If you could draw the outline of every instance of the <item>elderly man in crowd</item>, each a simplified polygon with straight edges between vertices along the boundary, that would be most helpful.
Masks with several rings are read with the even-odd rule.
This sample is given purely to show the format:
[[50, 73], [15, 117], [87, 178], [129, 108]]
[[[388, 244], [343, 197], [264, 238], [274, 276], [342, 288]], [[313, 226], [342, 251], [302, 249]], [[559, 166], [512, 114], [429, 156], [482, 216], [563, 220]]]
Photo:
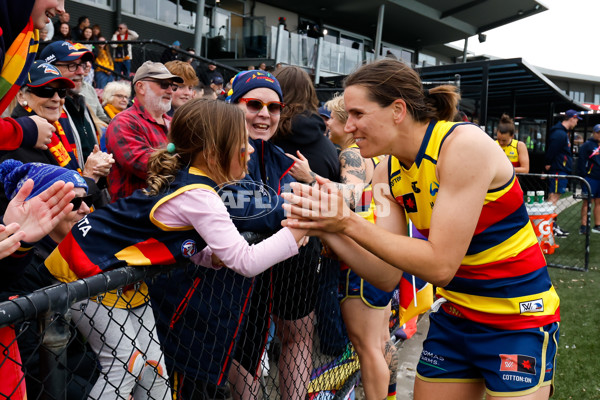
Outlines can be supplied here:
[[148, 160], [153, 150], [166, 146], [167, 142], [167, 135], [171, 119], [167, 114], [171, 107], [173, 94], [183, 82], [182, 78], [173, 74], [161, 63], [147, 61], [138, 68], [133, 80], [135, 95], [134, 105], [128, 109], [116, 115], [110, 123], [106, 132], [106, 144], [108, 152], [112, 153], [116, 161], [108, 177], [110, 195], [113, 202], [120, 198], [129, 196], [137, 189], [146, 188], [147, 166]]

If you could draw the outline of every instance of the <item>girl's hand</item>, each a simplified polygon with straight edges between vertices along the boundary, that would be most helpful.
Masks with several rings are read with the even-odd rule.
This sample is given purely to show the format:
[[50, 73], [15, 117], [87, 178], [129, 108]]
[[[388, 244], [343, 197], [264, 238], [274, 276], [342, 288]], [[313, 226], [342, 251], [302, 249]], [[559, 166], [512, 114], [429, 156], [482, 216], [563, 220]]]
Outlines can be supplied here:
[[225, 266], [225, 265], [219, 257], [217, 257], [213, 252], [211, 255], [211, 259], [212, 267], [215, 269], [219, 269]]
[[313, 184], [316, 180], [316, 175], [310, 168], [308, 160], [304, 157], [300, 151], [297, 151], [298, 158], [290, 154], [286, 153], [287, 156], [292, 159], [295, 163], [290, 170], [290, 174], [297, 180], [304, 183]]

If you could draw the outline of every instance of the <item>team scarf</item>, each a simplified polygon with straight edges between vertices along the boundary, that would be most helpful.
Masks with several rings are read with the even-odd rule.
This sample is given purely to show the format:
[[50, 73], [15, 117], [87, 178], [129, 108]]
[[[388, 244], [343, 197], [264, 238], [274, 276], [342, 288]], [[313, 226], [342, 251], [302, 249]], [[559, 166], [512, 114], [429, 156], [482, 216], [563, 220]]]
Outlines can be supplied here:
[[[59, 166], [77, 170], [77, 171], [81, 176], [82, 172], [76, 160], [76, 156], [60, 122], [58, 120], [52, 123], [56, 130], [52, 136], [51, 141], [48, 145], [48, 149], [58, 164]], [[34, 113], [30, 106], [24, 106], [23, 108], [30, 114]], [[61, 113], [61, 118], [66, 117], [64, 110]]]
[[104, 109], [110, 119], [113, 119], [117, 114], [121, 112], [121, 110], [120, 110], [111, 104], [109, 102], [105, 107], [104, 105]]
[[6, 109], [22, 85], [36, 56], [38, 49], [39, 31], [33, 27], [32, 19], [30, 18], [26, 26], [17, 37], [7, 50], [0, 74], [0, 113]]

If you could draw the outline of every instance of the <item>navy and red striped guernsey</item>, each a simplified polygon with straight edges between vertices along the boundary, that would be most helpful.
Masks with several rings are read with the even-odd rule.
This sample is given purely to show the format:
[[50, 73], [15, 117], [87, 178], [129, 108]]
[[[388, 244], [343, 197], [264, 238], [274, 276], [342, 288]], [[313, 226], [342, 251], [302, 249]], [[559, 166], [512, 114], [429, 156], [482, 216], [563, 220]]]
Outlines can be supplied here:
[[[70, 282], [97, 274], [107, 270], [127, 265], [137, 266], [152, 265], [169, 265], [189, 258], [204, 248], [207, 244], [191, 225], [184, 227], [169, 227], [155, 220], [153, 216], [155, 210], [163, 203], [188, 190], [202, 188], [217, 191], [217, 184], [197, 169], [193, 167], [186, 171], [181, 171], [165, 192], [155, 196], [148, 196], [138, 189], [130, 198], [121, 199], [110, 205], [96, 210], [77, 223], [66, 237], [45, 261], [46, 268], [61, 282]], [[143, 304], [147, 298], [147, 288], [144, 284], [138, 293], [124, 293], [124, 299], [111, 298], [103, 300], [104, 304], [116, 305], [118, 307], [132, 307]]]
[[[530, 222], [523, 199], [523, 193], [515, 174], [504, 186], [487, 192], [475, 232], [465, 256], [455, 276], [446, 287], [437, 289], [437, 296], [449, 300], [441, 306], [450, 314], [501, 329], [515, 330], [542, 326], [559, 320], [559, 298], [550, 280], [545, 260]], [[431, 121], [415, 163], [407, 170], [394, 156], [389, 159], [389, 182], [392, 194], [398, 203], [404, 206], [408, 216], [421, 234], [428, 238], [431, 216], [440, 184], [436, 176], [437, 159], [444, 141], [460, 123]]]

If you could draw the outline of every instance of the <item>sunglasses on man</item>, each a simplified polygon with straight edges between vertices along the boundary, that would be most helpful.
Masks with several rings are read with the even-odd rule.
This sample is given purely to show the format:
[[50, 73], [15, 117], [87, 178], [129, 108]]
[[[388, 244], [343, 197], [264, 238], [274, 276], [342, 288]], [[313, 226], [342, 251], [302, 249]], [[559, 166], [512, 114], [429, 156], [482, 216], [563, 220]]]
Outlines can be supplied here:
[[164, 90], [168, 89], [170, 87], [173, 92], [178, 91], [176, 90], [180, 87], [178, 85], [174, 83], [169, 81], [163, 80], [146, 79], [141, 81], [152, 82], [158, 84], [161, 89]]

